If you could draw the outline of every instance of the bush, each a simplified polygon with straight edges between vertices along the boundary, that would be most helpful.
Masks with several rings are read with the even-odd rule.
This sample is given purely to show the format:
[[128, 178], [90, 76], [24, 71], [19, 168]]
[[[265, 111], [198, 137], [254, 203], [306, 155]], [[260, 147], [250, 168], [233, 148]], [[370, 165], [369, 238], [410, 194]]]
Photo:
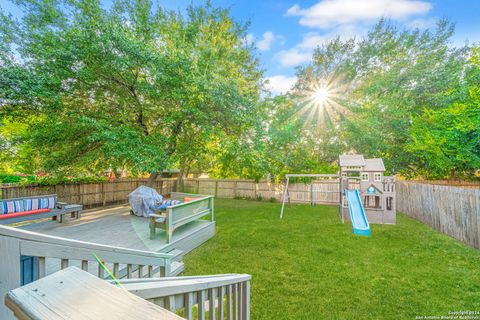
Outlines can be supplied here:
[[30, 183], [35, 181], [35, 177], [33, 176], [22, 176], [10, 174], [0, 174], [0, 183], [10, 184], [13, 183], [19, 183], [26, 182], [26, 183], [30, 182]]
[[44, 176], [46, 177], [25, 176], [8, 174], [0, 174], [0, 183], [9, 184], [18, 184], [24, 186], [33, 184], [43, 186], [49, 186], [62, 184], [81, 183], [95, 183], [108, 181], [107, 177], [90, 176], [72, 177]]

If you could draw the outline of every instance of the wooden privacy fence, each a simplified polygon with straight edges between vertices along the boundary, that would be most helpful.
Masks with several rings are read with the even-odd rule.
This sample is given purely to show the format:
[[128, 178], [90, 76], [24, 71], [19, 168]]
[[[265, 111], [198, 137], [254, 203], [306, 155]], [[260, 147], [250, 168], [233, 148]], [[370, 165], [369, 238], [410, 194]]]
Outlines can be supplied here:
[[[446, 186], [408, 181], [397, 181], [397, 210], [406, 214], [440, 231], [450, 235], [476, 248], [480, 248], [480, 189]], [[139, 186], [147, 184], [147, 179], [126, 179], [111, 182], [46, 186], [0, 186], [0, 198], [9, 198], [48, 194], [57, 194], [60, 201], [83, 204], [87, 208], [122, 203], [126, 203], [128, 194]], [[200, 179], [185, 179], [183, 192], [204, 194], [227, 198], [243, 198], [272, 201], [281, 201], [284, 189], [284, 184], [265, 181], [256, 182], [252, 180]], [[290, 183], [289, 190], [291, 202], [298, 203], [309, 203], [313, 201], [320, 204], [338, 204], [339, 188], [337, 180], [318, 180], [311, 183]], [[177, 179], [167, 178], [160, 178], [155, 183], [154, 187], [162, 194], [167, 194], [173, 191], [182, 191], [177, 186]]]
[[[225, 198], [242, 198], [275, 201], [281, 201], [285, 187], [284, 183], [276, 183], [268, 181], [261, 181], [257, 183], [253, 180], [231, 180], [209, 179], [189, 179], [184, 182], [184, 192], [214, 195]], [[313, 201], [317, 203], [330, 204], [337, 204], [339, 200], [339, 186], [337, 180], [318, 180], [311, 183], [294, 183], [290, 182], [289, 191], [291, 202], [300, 203], [309, 203]]]
[[[85, 208], [89, 208], [113, 204], [126, 203], [128, 194], [139, 186], [147, 184], [147, 179], [126, 179], [117, 181], [94, 183], [72, 184], [65, 184], [50, 186], [0, 186], [0, 195], [1, 199], [32, 196], [36, 195], [57, 194], [59, 201], [82, 204]], [[175, 184], [175, 179], [163, 179], [155, 182], [155, 188], [164, 195], [174, 190]]]
[[[49, 194], [57, 194], [60, 201], [71, 203], [79, 203], [89, 208], [111, 204], [126, 203], [128, 194], [141, 185], [147, 184], [147, 179], [128, 179], [109, 182], [77, 184], [69, 184], [49, 186], [0, 186], [0, 199]], [[284, 184], [265, 181], [256, 182], [252, 180], [199, 179], [185, 179], [183, 190], [178, 189], [176, 179], [170, 178], [166, 179], [158, 179], [153, 187], [162, 194], [168, 194], [173, 191], [203, 194], [226, 198], [242, 198], [273, 201], [281, 201], [284, 189]], [[338, 204], [338, 182], [334, 180], [324, 180], [311, 183], [290, 183], [289, 191], [292, 202], [305, 203], [313, 202], [327, 204]]]
[[405, 181], [396, 181], [397, 193], [397, 210], [426, 224], [433, 228], [464, 242], [476, 248], [480, 248], [480, 189], [470, 189]]

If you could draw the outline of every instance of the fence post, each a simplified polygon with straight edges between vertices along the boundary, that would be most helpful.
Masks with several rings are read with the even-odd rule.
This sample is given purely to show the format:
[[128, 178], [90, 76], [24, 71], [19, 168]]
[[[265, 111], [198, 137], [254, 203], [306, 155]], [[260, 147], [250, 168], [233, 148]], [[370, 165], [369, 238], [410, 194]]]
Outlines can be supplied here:
[[106, 204], [106, 197], [105, 186], [105, 182], [100, 183], [102, 184], [101, 190], [102, 192], [102, 196], [103, 200], [102, 201], [104, 207]]
[[235, 180], [234, 183], [234, 191], [233, 198], [236, 198], [237, 197], [238, 181]]
[[215, 180], [215, 197], [217, 197], [218, 191], [218, 180]]

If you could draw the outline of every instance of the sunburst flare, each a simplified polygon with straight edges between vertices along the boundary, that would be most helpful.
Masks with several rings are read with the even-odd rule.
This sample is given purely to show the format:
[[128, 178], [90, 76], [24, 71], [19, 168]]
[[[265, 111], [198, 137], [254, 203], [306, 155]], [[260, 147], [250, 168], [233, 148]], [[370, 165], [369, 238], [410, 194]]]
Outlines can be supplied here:
[[347, 86], [340, 78], [328, 77], [327, 78], [314, 81], [308, 89], [302, 91], [302, 92], [299, 96], [298, 104], [299, 108], [295, 115], [299, 118], [304, 120], [304, 127], [314, 126], [318, 129], [324, 128], [327, 123], [333, 124], [337, 123], [340, 118], [348, 114], [348, 109], [344, 107], [341, 103], [346, 97], [347, 90]]

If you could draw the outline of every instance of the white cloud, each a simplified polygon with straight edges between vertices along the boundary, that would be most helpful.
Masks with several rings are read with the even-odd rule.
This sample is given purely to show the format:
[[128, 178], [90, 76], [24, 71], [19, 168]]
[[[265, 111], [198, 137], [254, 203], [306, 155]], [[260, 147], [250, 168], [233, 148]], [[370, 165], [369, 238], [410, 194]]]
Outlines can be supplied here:
[[277, 76], [268, 77], [267, 80], [268, 80], [267, 87], [274, 95], [282, 94], [285, 93], [290, 90], [295, 83], [297, 79], [295, 76], [290, 77], [282, 75], [275, 75]]
[[285, 42], [285, 38], [281, 35], [277, 35], [270, 31], [266, 31], [268, 32], [263, 33], [262, 38], [258, 40], [256, 39], [254, 35], [250, 33], [250, 34], [247, 35], [245, 40], [247, 44], [252, 44], [256, 42], [257, 48], [261, 51], [266, 51], [270, 50], [271, 47], [275, 40], [282, 44]]
[[257, 47], [262, 51], [267, 51], [269, 50], [271, 45], [275, 39], [276, 37], [274, 33], [269, 31], [268, 31], [264, 33], [262, 39], [257, 42]]
[[302, 50], [297, 47], [295, 47], [288, 50], [282, 50], [275, 54], [275, 59], [279, 62], [282, 67], [294, 67], [304, 63], [311, 59], [311, 53]]
[[301, 25], [309, 27], [325, 29], [332, 28], [342, 24], [351, 24], [361, 22], [373, 21], [383, 17], [395, 20], [404, 20], [415, 15], [425, 15], [431, 10], [432, 4], [426, 1], [410, 0], [323, 0], [310, 7], [306, 8], [302, 8], [297, 4], [288, 9], [286, 15], [291, 16], [299, 16]]
[[314, 49], [321, 45], [338, 37], [342, 39], [346, 39], [360, 36], [365, 33], [365, 29], [361, 27], [353, 25], [345, 25], [334, 29], [326, 33], [312, 32], [305, 33], [303, 36], [303, 40], [292, 48], [287, 50], [282, 50], [275, 55], [275, 59], [279, 62], [282, 67], [294, 67], [309, 61], [311, 59]]

